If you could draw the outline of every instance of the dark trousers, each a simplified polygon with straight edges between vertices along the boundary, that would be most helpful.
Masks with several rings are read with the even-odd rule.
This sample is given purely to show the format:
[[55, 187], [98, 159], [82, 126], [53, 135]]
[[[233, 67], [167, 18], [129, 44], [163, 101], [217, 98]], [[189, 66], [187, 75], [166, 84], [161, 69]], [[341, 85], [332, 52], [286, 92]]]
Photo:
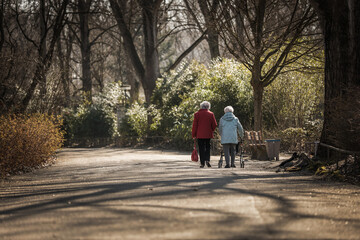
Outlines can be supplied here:
[[198, 146], [199, 150], [200, 160], [201, 165], [204, 165], [205, 163], [205, 161], [210, 161], [210, 139], [198, 139]]

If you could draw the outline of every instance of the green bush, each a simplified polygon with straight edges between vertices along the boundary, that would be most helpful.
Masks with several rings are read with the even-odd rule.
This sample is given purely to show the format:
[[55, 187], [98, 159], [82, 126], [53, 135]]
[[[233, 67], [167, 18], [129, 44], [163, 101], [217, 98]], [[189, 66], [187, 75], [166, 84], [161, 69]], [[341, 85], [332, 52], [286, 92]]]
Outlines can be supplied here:
[[[211, 102], [211, 109], [218, 122], [224, 113], [223, 108], [229, 105], [233, 106], [235, 114], [239, 119], [245, 129], [252, 130], [253, 108], [253, 92], [250, 84], [251, 74], [243, 65], [233, 60], [225, 59], [218, 59], [206, 66], [195, 61], [181, 65], [177, 70], [164, 75], [157, 82], [150, 107], [142, 105], [135, 105], [128, 111], [126, 124], [140, 137], [155, 135], [170, 137], [177, 147], [183, 148], [191, 145], [191, 130], [194, 113], [199, 109], [199, 104], [205, 100]], [[322, 124], [323, 88], [323, 73], [316, 72], [288, 72], [281, 75], [270, 85], [265, 88], [263, 103], [263, 130], [267, 138], [282, 138], [282, 150], [301, 150], [305, 141], [314, 141], [319, 139]], [[320, 60], [309, 63], [315, 70], [322, 66]], [[152, 124], [149, 128], [147, 115], [151, 116]]]
[[119, 135], [125, 137], [134, 136], [138, 136], [138, 135], [133, 126], [131, 122], [130, 117], [128, 113], [128, 111], [125, 116], [122, 119], [119, 125], [119, 130], [118, 128]]
[[56, 150], [60, 148], [63, 143], [63, 133], [60, 129], [61, 124], [61, 120], [51, 115], [39, 114], [32, 115], [18, 115], [0, 116], [0, 173], [2, 177], [18, 171], [26, 171], [30, 169], [41, 165], [45, 163], [54, 155]]
[[65, 137], [69, 140], [81, 138], [105, 138], [112, 137], [117, 135], [117, 119], [114, 111], [116, 106], [122, 99], [123, 94], [118, 83], [114, 83], [108, 85], [102, 92], [95, 95], [92, 103], [85, 101], [75, 109], [65, 109], [63, 113], [64, 123], [63, 127], [66, 133]]
[[[304, 143], [319, 140], [322, 128], [323, 118], [324, 85], [323, 80], [324, 76], [323, 69], [323, 57], [320, 53], [319, 56], [301, 59], [289, 67], [292, 69], [287, 69], [281, 74], [269, 86], [265, 88], [263, 102], [263, 129], [267, 132], [266, 136], [272, 138], [281, 138], [281, 148], [285, 151], [300, 151], [304, 150]], [[302, 69], [299, 71], [293, 71], [293, 69]]]
[[280, 132], [281, 146], [283, 150], [294, 151], [301, 151], [303, 148], [305, 142], [306, 136], [306, 132], [304, 129], [300, 128], [288, 128]]
[[[194, 113], [199, 109], [199, 105], [202, 101], [206, 100], [211, 103], [211, 111], [213, 111], [218, 122], [224, 113], [223, 109], [229, 105], [233, 106], [234, 113], [245, 127], [250, 125], [252, 113], [252, 93], [250, 83], [250, 74], [242, 65], [235, 61], [227, 59], [214, 61], [207, 67], [194, 62], [188, 69], [184, 79], [193, 79], [194, 84], [192, 88], [186, 90], [181, 97], [182, 101], [167, 112], [167, 116], [173, 116], [172, 125], [169, 132], [171, 137], [179, 140], [184, 139], [187, 145], [191, 139], [191, 132], [193, 117]], [[180, 87], [186, 84], [178, 79]]]
[[[281, 130], [292, 127], [297, 128], [304, 128], [311, 127], [312, 123], [323, 120], [322, 112], [323, 114], [324, 84], [323, 82], [324, 74], [322, 69], [323, 63], [315, 57], [314, 58], [300, 61], [290, 66], [294, 68], [302, 66], [303, 71], [287, 71], [277, 77], [275, 81], [265, 88], [263, 102], [263, 126], [268, 130]], [[307, 66], [306, 70], [303, 66]]]
[[[244, 125], [250, 125], [252, 113], [252, 98], [251, 87], [249, 83], [250, 76], [247, 70], [240, 64], [232, 60], [225, 59], [213, 61], [208, 67], [195, 61], [188, 65], [184, 64], [175, 71], [172, 72], [157, 81], [157, 85], [152, 98], [152, 104], [148, 107], [137, 104], [133, 105], [128, 111], [128, 123], [135, 132], [140, 136], [158, 135], [170, 137], [175, 145], [183, 148], [189, 146], [192, 138], [191, 133], [192, 123], [194, 114], [199, 108], [199, 104], [205, 100], [209, 101], [212, 105], [211, 109], [214, 113], [218, 122], [224, 113], [223, 110], [227, 105], [233, 106], [236, 115]], [[151, 124], [148, 128], [148, 114], [151, 119]]]
[[208, 87], [211, 92], [209, 99], [212, 105], [211, 109], [214, 113], [218, 122], [224, 113], [224, 107], [231, 105], [234, 109], [234, 114], [237, 116], [244, 127], [249, 128], [251, 124], [251, 120], [253, 115], [253, 103], [252, 88], [250, 84], [251, 75], [249, 71], [241, 64], [233, 60], [226, 59], [214, 61], [209, 67], [207, 75], [207, 83]]
[[188, 66], [184, 64], [177, 69], [177, 71], [173, 71], [168, 75], [164, 75], [164, 78], [158, 79], [156, 88], [154, 92], [152, 101], [155, 109], [159, 109], [160, 119], [160, 125], [158, 129], [159, 134], [166, 135], [176, 136], [175, 129], [183, 129], [183, 126], [179, 126], [184, 123], [188, 126], [187, 120], [189, 120], [196, 109], [195, 105], [199, 103], [199, 100], [194, 97], [195, 93], [199, 97], [204, 94], [207, 95], [204, 91], [200, 93], [196, 87], [197, 83], [206, 70], [205, 66], [201, 65], [196, 62], [194, 62]]
[[[159, 111], [155, 108], [154, 109], [154, 105], [150, 105], [147, 109], [144, 105], [141, 105], [137, 103], [134, 103], [131, 108], [129, 108], [126, 114], [126, 120], [127, 122], [136, 133], [138, 135], [136, 136], [156, 135], [158, 128], [160, 124], [161, 118]], [[129, 129], [124, 132], [124, 135], [128, 135]], [[150, 125], [148, 124], [150, 121]]]
[[64, 116], [64, 121], [66, 125], [67, 138], [93, 138], [110, 137], [114, 134], [116, 121], [116, 120], [111, 112], [110, 114], [102, 109], [97, 108], [92, 105], [87, 106], [82, 106], [78, 108], [75, 112], [67, 112]]

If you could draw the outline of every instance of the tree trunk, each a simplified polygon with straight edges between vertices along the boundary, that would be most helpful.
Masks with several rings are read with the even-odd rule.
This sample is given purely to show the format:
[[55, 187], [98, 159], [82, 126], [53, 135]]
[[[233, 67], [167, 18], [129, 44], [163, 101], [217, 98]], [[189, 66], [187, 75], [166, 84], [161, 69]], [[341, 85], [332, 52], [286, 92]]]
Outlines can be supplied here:
[[[124, 84], [129, 84], [130, 86], [130, 92], [129, 90], [130, 96], [129, 103], [131, 104], [139, 100], [139, 91], [140, 85], [139, 81], [133, 71], [129, 70], [132, 69], [131, 63], [132, 62], [128, 61], [128, 57], [126, 52], [124, 52], [123, 54], [121, 45], [119, 45], [117, 49], [117, 62], [119, 66], [119, 74], [118, 74], [120, 78], [116, 80], [121, 83]], [[124, 64], [123, 71], [122, 68], [121, 68]]]
[[43, 65], [40, 61], [40, 63], [37, 63], [34, 77], [31, 84], [29, 90], [28, 88], [27, 93], [23, 100], [19, 110], [23, 114], [26, 110], [29, 104], [31, 99], [32, 99], [36, 88], [38, 84], [41, 80], [41, 76], [43, 69]]
[[70, 78], [69, 80], [70, 68], [69, 63], [70, 59], [72, 44], [72, 39], [71, 34], [66, 40], [66, 51], [64, 55], [63, 51], [61, 41], [62, 40], [58, 39], [57, 48], [59, 61], [60, 73], [61, 83], [63, 88], [64, 94], [64, 106], [69, 108], [70, 104]]
[[70, 67], [71, 57], [73, 46], [73, 39], [74, 37], [72, 32], [70, 30], [68, 33], [68, 37], [66, 43], [66, 49], [64, 63], [64, 83], [66, 103], [69, 107], [71, 103], [71, 93], [70, 89], [71, 77], [71, 72], [72, 72]]
[[[63, 21], [65, 17], [66, 11], [67, 6], [70, 0], [63, 0], [61, 6], [58, 10], [52, 29], [53, 29], [49, 47], [47, 50], [45, 57], [40, 57], [41, 50], [39, 49], [39, 59], [42, 61], [38, 61], [33, 79], [29, 89], [28, 89], [26, 94], [22, 102], [21, 106], [19, 106], [19, 112], [25, 112], [34, 94], [36, 88], [43, 80], [42, 76], [45, 76], [47, 72], [51, 65], [52, 59], [53, 54], [56, 42], [60, 36], [63, 26]], [[46, 38], [48, 31], [45, 31], [46, 35], [43, 37]], [[40, 43], [40, 47], [41, 49], [41, 41]]]
[[146, 102], [150, 104], [152, 94], [156, 86], [156, 81], [159, 76], [160, 78], [159, 57], [157, 47], [157, 20], [158, 12], [160, 5], [161, 1], [157, 0], [153, 1], [145, 0], [141, 2], [143, 18], [144, 43], [145, 51], [145, 74], [143, 82], [143, 86], [145, 94]]
[[261, 72], [260, 63], [260, 58], [256, 58], [254, 61], [252, 72], [251, 84], [253, 88], [254, 104], [254, 130], [257, 131], [261, 131], [262, 129], [262, 107], [263, 95], [264, 87], [261, 81], [261, 75], [260, 77]]
[[4, 0], [1, 0], [0, 13], [0, 53], [1, 53], [3, 45], [5, 41], [4, 30], [3, 19], [4, 21]]
[[252, 69], [252, 75], [251, 84], [253, 88], [254, 100], [254, 131], [262, 131], [262, 106], [264, 86], [261, 76], [262, 65], [261, 62], [261, 42], [263, 35], [263, 30], [264, 16], [266, 4], [266, 0], [260, 0], [258, 3], [257, 12], [253, 31], [254, 35], [254, 41], [255, 51]]
[[80, 45], [82, 60], [82, 75], [83, 91], [85, 92], [87, 100], [91, 102], [92, 100], [92, 90], [91, 67], [91, 62], [90, 55], [91, 53], [89, 37], [89, 13], [91, 2], [87, 0], [78, 0], [78, 7], [80, 22]]
[[254, 130], [257, 131], [261, 131], [262, 129], [262, 109], [263, 91], [263, 87], [260, 85], [256, 86], [258, 87], [254, 87], [253, 92], [254, 90]]
[[[126, 73], [126, 77], [127, 83], [131, 86], [130, 91], [130, 104], [131, 104], [139, 100], [140, 88], [140, 83], [133, 71], [127, 70]], [[130, 62], [126, 60], [125, 65], [127, 69], [131, 69], [132, 67]]]
[[[124, 50], [126, 51], [126, 55], [129, 59], [129, 62], [134, 70], [136, 76], [141, 82], [144, 86], [145, 73], [145, 70], [143, 65], [138, 54], [130, 31], [126, 23], [123, 12], [123, 8], [121, 8], [119, 3], [115, 0], [109, 0], [111, 8], [116, 20], [122, 37]], [[132, 91], [136, 89], [136, 81], [132, 82], [128, 82], [132, 87]], [[132, 96], [134, 96], [133, 94], [132, 92]]]
[[[357, 121], [359, 113], [355, 110], [357, 97], [359, 93], [352, 90], [360, 88], [360, 48], [358, 42], [360, 38], [360, 2], [356, 0], [347, 0], [349, 1], [337, 0], [327, 1], [313, 0], [312, 3], [316, 9], [322, 21], [325, 40], [325, 86], [324, 123], [320, 141], [324, 143], [349, 150], [360, 151], [360, 141], [350, 142], [348, 138], [354, 138], [357, 133], [353, 128], [348, 126], [344, 128], [344, 124]], [[355, 107], [346, 108], [345, 104], [353, 104], [348, 101], [353, 101]], [[343, 118], [343, 124], [339, 124], [339, 118]], [[334, 111], [334, 109], [339, 109], [339, 111]]]
[[130, 87], [131, 85], [130, 94], [130, 104], [132, 104], [137, 101], [139, 100], [139, 96], [140, 84], [133, 75], [131, 72], [130, 74], [128, 74], [132, 76], [128, 76], [130, 77], [132, 81], [130, 81]]
[[209, 47], [210, 51], [211, 59], [214, 59], [220, 56], [219, 45], [219, 36], [218, 32], [211, 30], [208, 31], [208, 36], [207, 40]]
[[205, 25], [207, 29], [207, 40], [209, 47], [211, 59], [212, 59], [216, 58], [220, 56], [219, 45], [219, 33], [216, 28], [217, 26], [216, 19], [216, 12], [219, 5], [219, 1], [218, 0], [214, 0], [210, 6], [209, 7], [207, 1], [199, 0], [198, 1], [198, 3], [205, 20]]
[[47, 51], [47, 26], [45, 17], [46, 13], [45, 6], [45, 0], [41, 0], [40, 2], [40, 6], [39, 13], [40, 11], [39, 17], [40, 15], [39, 24], [40, 25], [39, 32], [40, 39], [39, 56], [39, 62], [44, 63], [39, 66], [39, 69], [40, 67], [38, 74], [40, 74], [39, 78], [40, 92], [40, 97], [43, 98], [45, 97], [47, 91], [46, 86], [47, 85], [45, 69], [45, 62]]

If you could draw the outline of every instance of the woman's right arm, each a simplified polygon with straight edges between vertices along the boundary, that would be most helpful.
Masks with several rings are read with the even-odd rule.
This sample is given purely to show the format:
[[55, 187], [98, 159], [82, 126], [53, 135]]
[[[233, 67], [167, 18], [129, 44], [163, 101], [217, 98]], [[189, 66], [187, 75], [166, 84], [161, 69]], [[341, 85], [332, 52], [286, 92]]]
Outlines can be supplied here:
[[192, 128], [192, 138], [196, 138], [196, 136], [198, 125], [198, 121], [196, 113], [195, 112], [194, 117]]

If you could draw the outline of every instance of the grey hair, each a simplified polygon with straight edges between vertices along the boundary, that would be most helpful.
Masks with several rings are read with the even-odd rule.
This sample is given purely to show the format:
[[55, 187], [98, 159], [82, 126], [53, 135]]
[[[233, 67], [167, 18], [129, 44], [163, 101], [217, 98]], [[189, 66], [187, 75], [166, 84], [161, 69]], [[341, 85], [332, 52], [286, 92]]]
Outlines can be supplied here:
[[232, 106], [228, 106], [224, 108], [224, 111], [225, 113], [229, 112], [233, 113], [234, 111], [233, 107]]
[[200, 108], [203, 109], [210, 109], [211, 107], [211, 106], [210, 102], [206, 101], [204, 101], [200, 104]]

